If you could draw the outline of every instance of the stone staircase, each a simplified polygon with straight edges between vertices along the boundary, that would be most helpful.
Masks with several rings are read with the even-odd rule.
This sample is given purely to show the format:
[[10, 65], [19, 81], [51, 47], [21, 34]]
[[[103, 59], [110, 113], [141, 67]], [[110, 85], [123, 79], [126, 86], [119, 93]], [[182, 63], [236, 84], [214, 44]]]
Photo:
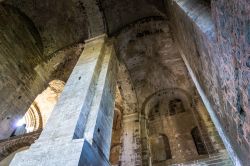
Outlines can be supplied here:
[[232, 162], [227, 153], [226, 150], [224, 151], [222, 151], [219, 153], [208, 155], [208, 157], [206, 158], [201, 159], [193, 161], [191, 161], [183, 163], [176, 164], [170, 165], [173, 166], [234, 166], [233, 162]]

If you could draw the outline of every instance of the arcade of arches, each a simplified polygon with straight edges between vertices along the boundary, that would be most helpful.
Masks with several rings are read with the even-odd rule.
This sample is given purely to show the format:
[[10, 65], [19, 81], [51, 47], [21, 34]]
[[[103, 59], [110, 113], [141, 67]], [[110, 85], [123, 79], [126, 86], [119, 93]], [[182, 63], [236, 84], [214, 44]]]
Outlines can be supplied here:
[[0, 0], [0, 165], [23, 166], [91, 166], [160, 166], [173, 165], [250, 166], [250, 3], [246, 0], [53, 0]]

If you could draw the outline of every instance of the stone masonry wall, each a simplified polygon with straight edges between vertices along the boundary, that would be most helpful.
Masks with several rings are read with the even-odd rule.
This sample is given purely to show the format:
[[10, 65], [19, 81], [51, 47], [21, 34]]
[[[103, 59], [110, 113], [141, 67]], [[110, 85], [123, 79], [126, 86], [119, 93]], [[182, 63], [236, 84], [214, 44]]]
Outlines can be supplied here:
[[[227, 114], [227, 118], [232, 115], [233, 119], [229, 123], [229, 131], [227, 131], [229, 135], [232, 139], [232, 143], [235, 147], [235, 149], [245, 165], [249, 165], [250, 157], [249, 155], [250, 151], [250, 84], [250, 2], [247, 0], [239, 0], [237, 1], [229, 0], [212, 1], [212, 12], [217, 34], [217, 41], [219, 48], [219, 53], [221, 57], [218, 65], [221, 77], [221, 85], [223, 90], [222, 99], [225, 106], [224, 110]], [[231, 128], [234, 128], [234, 132], [230, 132]], [[228, 119], [223, 119], [224, 124]]]
[[204, 3], [200, 1], [193, 1], [175, 0], [173, 1], [168, 1], [168, 7], [173, 33], [180, 48], [184, 54], [209, 100], [214, 110], [222, 125], [224, 132], [230, 140], [233, 147], [243, 164], [247, 164], [250, 159], [249, 152], [250, 148], [249, 129], [250, 122], [249, 105], [249, 48], [249, 2], [243, 1], [212, 1], [212, 13], [209, 3]]
[[16, 121], [23, 116], [37, 95], [42, 92], [42, 90], [46, 88], [49, 82], [53, 79], [58, 79], [66, 81], [76, 62], [83, 48], [83, 44], [73, 45], [48, 56], [44, 56], [42, 52], [43, 48], [43, 45], [39, 35], [36, 30], [32, 22], [25, 16], [17, 10], [6, 5], [0, 5], [0, 56], [0, 134], [0, 140], [8, 137], [14, 129]]

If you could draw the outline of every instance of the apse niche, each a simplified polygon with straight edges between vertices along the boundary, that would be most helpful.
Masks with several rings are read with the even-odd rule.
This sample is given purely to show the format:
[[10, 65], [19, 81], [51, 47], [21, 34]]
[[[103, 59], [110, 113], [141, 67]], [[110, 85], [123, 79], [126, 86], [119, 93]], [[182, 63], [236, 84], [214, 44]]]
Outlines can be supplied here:
[[183, 90], [177, 88], [175, 89], [164, 90], [159, 92], [154, 95], [148, 100], [144, 106], [144, 111], [143, 113], [145, 117], [141, 120], [142, 126], [141, 130], [143, 141], [143, 145], [144, 153], [149, 155], [149, 159], [145, 162], [150, 163], [155, 166], [168, 165], [196, 160], [201, 159], [215, 152], [215, 149], [212, 144], [207, 131], [201, 116], [198, 114], [197, 109], [202, 109], [195, 106], [191, 97]]

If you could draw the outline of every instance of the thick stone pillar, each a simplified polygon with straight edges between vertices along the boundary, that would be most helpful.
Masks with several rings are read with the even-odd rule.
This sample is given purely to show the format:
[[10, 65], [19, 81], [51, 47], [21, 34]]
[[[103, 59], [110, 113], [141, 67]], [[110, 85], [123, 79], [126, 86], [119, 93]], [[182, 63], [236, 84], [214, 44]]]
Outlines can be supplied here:
[[85, 48], [76, 65], [50, 117], [47, 124], [38, 140], [26, 151], [17, 154], [10, 165], [13, 166], [70, 166], [91, 166], [102, 166], [109, 165], [108, 161], [111, 141], [113, 118], [114, 103], [115, 97], [117, 65], [114, 49], [112, 43], [107, 40], [105, 35], [103, 35], [86, 41]]

